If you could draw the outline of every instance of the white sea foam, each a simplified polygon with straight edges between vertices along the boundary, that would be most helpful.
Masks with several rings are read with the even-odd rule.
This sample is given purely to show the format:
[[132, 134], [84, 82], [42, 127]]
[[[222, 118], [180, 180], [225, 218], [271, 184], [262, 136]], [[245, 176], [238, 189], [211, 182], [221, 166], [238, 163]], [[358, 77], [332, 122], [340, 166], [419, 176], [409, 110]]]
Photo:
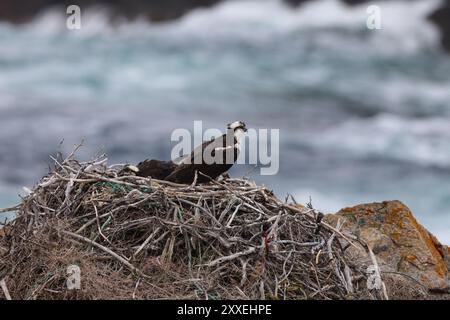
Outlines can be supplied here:
[[[366, 25], [368, 4], [349, 6], [337, 0], [320, 0], [307, 2], [296, 8], [289, 6], [280, 0], [231, 0], [222, 2], [211, 8], [194, 9], [178, 20], [155, 24], [148, 22], [143, 17], [130, 22], [115, 19], [114, 24], [110, 23], [109, 9], [99, 8], [82, 11], [82, 30], [70, 31], [65, 28], [66, 22], [65, 8], [61, 7], [49, 10], [36, 17], [33, 22], [23, 27], [26, 31], [42, 37], [64, 33], [79, 37], [110, 34], [115, 37], [122, 36], [141, 36], [165, 33], [174, 37], [203, 37], [209, 40], [225, 38], [243, 38], [249, 40], [261, 40], [288, 33], [309, 30], [326, 30], [341, 29], [366, 30]], [[409, 1], [405, 0], [394, 1], [380, 1], [376, 4], [381, 8], [383, 29], [369, 33], [372, 46], [384, 46], [386, 50], [402, 48], [408, 50], [437, 45], [438, 31], [426, 17], [439, 6], [440, 0]]]
[[[179, 21], [173, 23], [171, 27], [184, 34], [200, 34], [211, 37], [224, 36], [242, 37], [255, 38], [298, 31], [315, 29], [324, 30], [342, 29], [365, 30], [368, 16], [367, 11], [368, 4], [349, 6], [337, 0], [321, 0], [307, 2], [296, 8], [291, 7], [279, 0], [246, 0], [242, 1], [225, 1], [210, 9], [196, 9]], [[407, 49], [416, 49], [424, 45], [435, 45], [438, 39], [436, 29], [427, 19], [428, 15], [439, 6], [440, 0], [412, 1], [381, 1], [376, 3], [381, 9], [383, 30], [370, 33], [376, 44], [403, 46]]]
[[[120, 21], [110, 22], [108, 10], [100, 8], [82, 11], [82, 30], [68, 31], [65, 26], [65, 11], [63, 7], [45, 11], [31, 23], [16, 28], [4, 23], [0, 24], [0, 40], [9, 45], [0, 47], [0, 60], [19, 65], [14, 69], [1, 70], [0, 79], [0, 93], [16, 87], [52, 97], [74, 96], [78, 98], [93, 99], [100, 94], [84, 79], [92, 79], [103, 87], [103, 99], [115, 101], [121, 96], [133, 97], [148, 92], [158, 92], [164, 90], [183, 90], [196, 85], [200, 88], [211, 83], [211, 78], [214, 74], [227, 75], [231, 69], [240, 70], [238, 76], [273, 90], [274, 82], [259, 76], [258, 64], [250, 64], [248, 60], [230, 55], [211, 54], [193, 51], [197, 41], [206, 40], [198, 45], [207, 50], [216, 46], [229, 47], [227, 41], [236, 41], [246, 45], [268, 41], [267, 48], [276, 38], [300, 34], [293, 39], [285, 40], [285, 51], [302, 56], [306, 45], [322, 48], [322, 51], [335, 51], [337, 55], [355, 54], [358, 61], [365, 61], [364, 56], [372, 56], [366, 60], [372, 61], [384, 53], [399, 55], [403, 53], [437, 46], [437, 29], [425, 18], [438, 4], [439, 0], [415, 1], [381, 1], [377, 4], [382, 8], [383, 30], [371, 31], [366, 30], [367, 5], [348, 6], [337, 0], [320, 0], [308, 2], [297, 8], [291, 8], [280, 0], [242, 0], [238, 1], [225, 1], [211, 8], [194, 10], [179, 20], [156, 24], [140, 19], [127, 23]], [[415, 91], [410, 88], [418, 85], [416, 79], [409, 82], [402, 78], [396, 83], [375, 78], [376, 83], [369, 83], [366, 92], [374, 91], [383, 105], [408, 105], [410, 98], [441, 103], [448, 99], [447, 83], [437, 84], [423, 81]], [[328, 86], [327, 79], [334, 75], [320, 63], [310, 65], [301, 65], [295, 69], [290, 68], [274, 73], [274, 77], [284, 75], [286, 82], [297, 83], [304, 87]], [[175, 50], [189, 50], [190, 67], [180, 71], [179, 63], [164, 52], [159, 52], [154, 49], [173, 45]], [[346, 81], [338, 81], [330, 89], [352, 96], [362, 89], [353, 83], [351, 77]], [[363, 31], [363, 36], [346, 32], [342, 30]], [[109, 56], [109, 62], [94, 58]], [[108, 54], [112, 47], [117, 52]], [[371, 70], [366, 71], [368, 80]], [[218, 82], [225, 81], [218, 76]], [[362, 81], [356, 76], [354, 81]], [[139, 45], [142, 49], [134, 50]]]
[[450, 167], [450, 126], [447, 118], [407, 118], [389, 114], [382, 114], [372, 118], [352, 119], [347, 121], [340, 125], [325, 130], [320, 134], [307, 138], [314, 140], [313, 144], [317, 147], [324, 148], [328, 150], [338, 150], [351, 153], [357, 156], [369, 157], [374, 156], [382, 158], [389, 158], [424, 165], [440, 166], [446, 168]]

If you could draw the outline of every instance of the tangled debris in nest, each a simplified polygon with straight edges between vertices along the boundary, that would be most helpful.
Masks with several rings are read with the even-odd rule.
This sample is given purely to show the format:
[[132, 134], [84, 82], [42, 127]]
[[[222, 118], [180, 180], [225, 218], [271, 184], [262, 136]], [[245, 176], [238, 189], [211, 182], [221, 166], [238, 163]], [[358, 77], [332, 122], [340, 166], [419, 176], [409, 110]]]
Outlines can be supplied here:
[[[354, 299], [363, 298], [382, 299], [387, 297], [383, 291], [368, 291], [364, 266], [353, 265], [344, 255], [345, 249], [357, 240], [322, 221], [323, 215], [310, 205], [305, 207], [279, 200], [271, 191], [246, 179], [225, 179], [202, 185], [182, 185], [135, 176], [123, 167], [107, 165], [107, 159], [103, 156], [88, 162], [77, 162], [72, 153], [68, 158], [55, 159], [55, 169], [42, 179], [19, 206], [5, 210], [18, 212], [17, 218], [6, 226], [7, 234], [0, 242], [0, 276], [13, 299], [308, 299]], [[74, 265], [80, 268], [81, 286], [79, 290], [67, 290], [68, 267]]]

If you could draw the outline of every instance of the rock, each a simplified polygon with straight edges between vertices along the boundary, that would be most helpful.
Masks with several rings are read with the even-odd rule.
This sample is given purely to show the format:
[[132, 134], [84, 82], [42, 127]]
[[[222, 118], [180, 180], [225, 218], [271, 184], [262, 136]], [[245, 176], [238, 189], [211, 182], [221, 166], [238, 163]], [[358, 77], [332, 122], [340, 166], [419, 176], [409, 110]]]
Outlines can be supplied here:
[[[325, 216], [325, 220], [332, 225], [337, 225], [337, 221], [341, 219], [343, 231], [355, 235], [369, 246], [376, 256], [382, 272], [382, 278], [386, 274], [402, 274], [406, 277], [412, 277], [432, 292], [449, 292], [449, 247], [440, 244], [438, 240], [417, 222], [410, 210], [399, 201], [392, 201], [380, 203], [365, 204], [343, 209], [338, 214]], [[370, 265], [371, 263], [361, 245], [361, 248], [348, 247], [347, 253], [351, 258]]]
[[93, 6], [106, 6], [110, 8], [113, 15], [120, 16], [124, 16], [131, 19], [140, 16], [145, 16], [155, 21], [164, 21], [179, 18], [184, 14], [195, 8], [212, 6], [222, 0], [154, 0], [150, 1], [144, 0], [80, 0], [76, 1], [66, 0], [29, 0], [25, 5], [19, 1], [13, 0], [0, 0], [0, 20], [5, 20], [18, 23], [28, 21], [40, 12], [53, 6], [62, 6], [66, 7], [73, 4], [79, 5], [83, 10]]
[[432, 15], [428, 18], [437, 25], [441, 31], [442, 37], [442, 44], [445, 49], [449, 51], [450, 51], [450, 3], [449, 1], [445, 1], [442, 7], [432, 14], [430, 14]]
[[292, 6], [298, 6], [304, 3], [304, 2], [308, 2], [313, 0], [284, 0], [284, 2]]

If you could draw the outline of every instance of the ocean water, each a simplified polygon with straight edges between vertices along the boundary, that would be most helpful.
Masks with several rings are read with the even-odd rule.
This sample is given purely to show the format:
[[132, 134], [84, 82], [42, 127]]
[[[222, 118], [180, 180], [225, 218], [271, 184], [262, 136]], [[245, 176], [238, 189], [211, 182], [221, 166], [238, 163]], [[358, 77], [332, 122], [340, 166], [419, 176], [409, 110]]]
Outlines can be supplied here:
[[[61, 149], [66, 152], [84, 138], [84, 146], [78, 155], [85, 159], [100, 152], [107, 152], [110, 163], [137, 162], [148, 157], [167, 159], [173, 146], [169, 136], [175, 128], [193, 129], [193, 120], [204, 120], [204, 127], [223, 128], [229, 121], [244, 120], [251, 128], [280, 128], [280, 173], [274, 176], [260, 176], [257, 170], [251, 171], [251, 177], [273, 189], [280, 196], [290, 193], [300, 202], [312, 201], [316, 207], [327, 212], [335, 212], [343, 207], [366, 202], [399, 199], [410, 207], [421, 223], [445, 242], [450, 243], [450, 57], [439, 48], [439, 31], [425, 18], [440, 1], [379, 1], [382, 15], [382, 30], [366, 29], [367, 5], [348, 7], [336, 0], [318, 0], [293, 10], [278, 0], [226, 1], [212, 8], [193, 11], [177, 21], [155, 24], [144, 20], [109, 22], [107, 10], [83, 12], [81, 31], [66, 30], [63, 9], [50, 10], [25, 25], [0, 24], [0, 207], [16, 204], [24, 186], [31, 187], [47, 170], [51, 155]], [[249, 171], [245, 166], [232, 169], [233, 176]]]

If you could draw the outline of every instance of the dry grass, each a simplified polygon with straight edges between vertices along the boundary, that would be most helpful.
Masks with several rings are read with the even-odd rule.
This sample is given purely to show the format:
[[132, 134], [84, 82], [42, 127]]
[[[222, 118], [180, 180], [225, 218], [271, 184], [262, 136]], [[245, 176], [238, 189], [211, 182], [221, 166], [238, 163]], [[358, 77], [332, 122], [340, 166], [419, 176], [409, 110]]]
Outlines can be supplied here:
[[[333, 299], [384, 298], [381, 292], [369, 292], [366, 288], [366, 275], [363, 268], [346, 259], [344, 242], [348, 245], [356, 240], [323, 222], [321, 213], [309, 206], [303, 207], [280, 200], [269, 190], [245, 179], [225, 179], [202, 185], [181, 185], [134, 176], [131, 171], [115, 166], [108, 166], [105, 157], [82, 163], [75, 160], [72, 153], [65, 159], [54, 159], [55, 169], [41, 180], [19, 206], [8, 209], [18, 211], [17, 219], [8, 224], [7, 236], [0, 240], [0, 246], [3, 250], [0, 262], [0, 279], [5, 278], [12, 299], [269, 299]], [[67, 266], [77, 264], [81, 271], [81, 290], [66, 290]]]

